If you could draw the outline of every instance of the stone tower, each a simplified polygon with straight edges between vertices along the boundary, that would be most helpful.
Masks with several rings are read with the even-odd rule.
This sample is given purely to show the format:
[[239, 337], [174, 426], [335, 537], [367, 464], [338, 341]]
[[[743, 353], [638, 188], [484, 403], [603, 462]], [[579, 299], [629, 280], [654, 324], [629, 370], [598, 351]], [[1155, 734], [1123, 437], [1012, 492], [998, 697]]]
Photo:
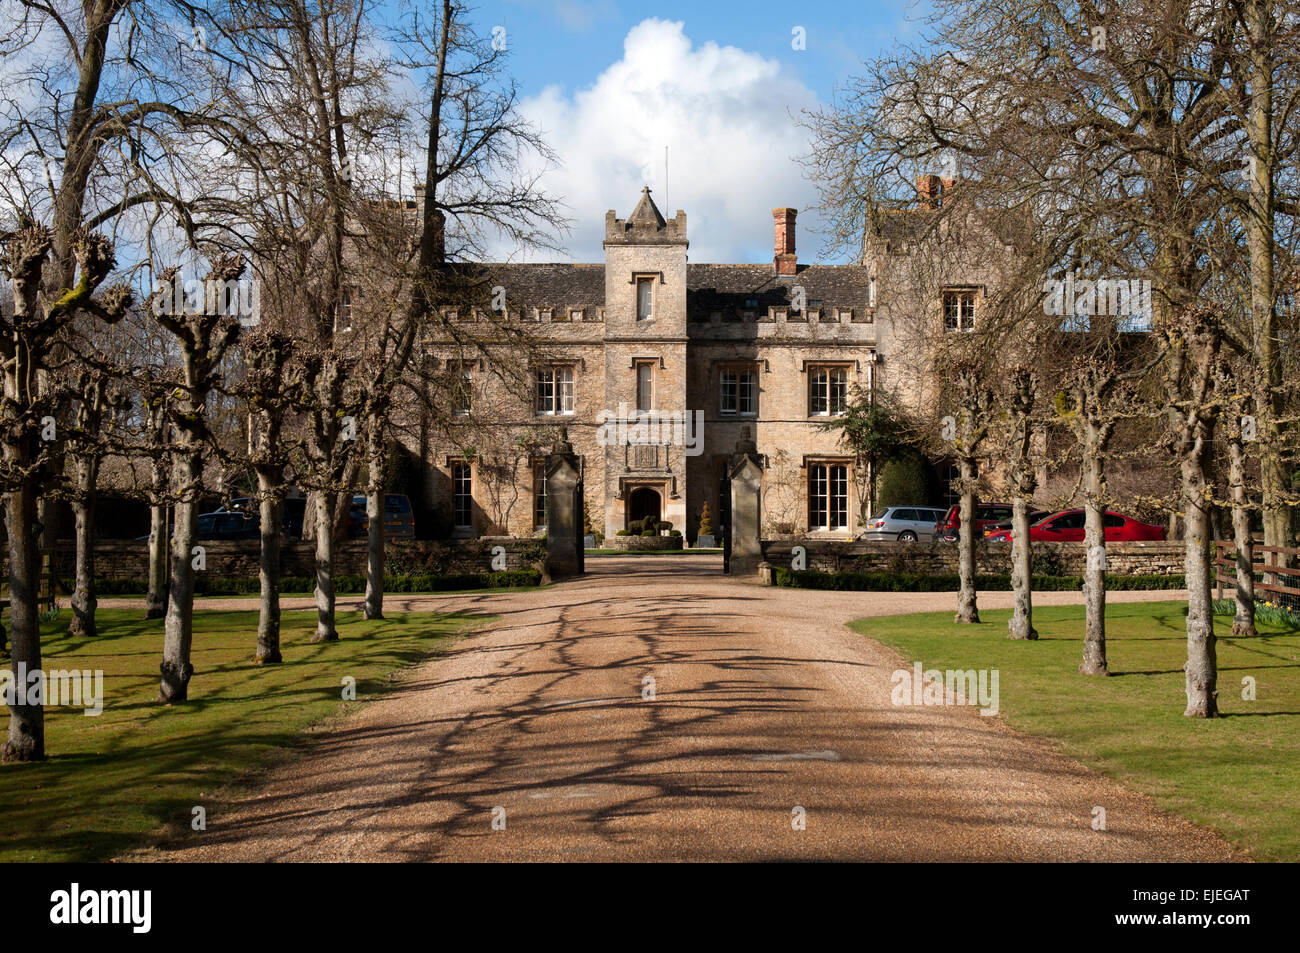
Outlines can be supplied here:
[[[646, 187], [628, 219], [618, 219], [614, 210], [607, 211], [605, 242], [605, 409], [616, 416], [623, 406], [631, 418], [643, 412], [686, 413], [687, 320], [687, 253], [686, 214], [679, 209], [674, 219], [665, 221]], [[606, 445], [605, 523], [607, 536], [625, 528], [629, 520], [652, 514], [672, 522], [676, 529], [685, 530], [685, 458], [682, 446], [656, 444], [638, 445]]]

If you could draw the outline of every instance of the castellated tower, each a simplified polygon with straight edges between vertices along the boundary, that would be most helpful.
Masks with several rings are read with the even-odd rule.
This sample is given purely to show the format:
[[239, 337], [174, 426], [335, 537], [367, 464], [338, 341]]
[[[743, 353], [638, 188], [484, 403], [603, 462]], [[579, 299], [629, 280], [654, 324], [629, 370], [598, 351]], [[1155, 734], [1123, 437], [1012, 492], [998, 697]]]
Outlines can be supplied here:
[[[685, 212], [678, 210], [673, 220], [665, 220], [651, 197], [649, 188], [643, 188], [639, 202], [627, 220], [617, 218], [614, 210], [607, 211], [605, 241], [605, 408], [616, 415], [623, 404], [630, 415], [652, 410], [658, 414], [689, 413], [686, 401], [687, 323], [687, 237]], [[685, 529], [685, 449], [678, 445], [605, 446], [605, 531], [608, 536], [625, 527], [628, 520], [655, 515]]]

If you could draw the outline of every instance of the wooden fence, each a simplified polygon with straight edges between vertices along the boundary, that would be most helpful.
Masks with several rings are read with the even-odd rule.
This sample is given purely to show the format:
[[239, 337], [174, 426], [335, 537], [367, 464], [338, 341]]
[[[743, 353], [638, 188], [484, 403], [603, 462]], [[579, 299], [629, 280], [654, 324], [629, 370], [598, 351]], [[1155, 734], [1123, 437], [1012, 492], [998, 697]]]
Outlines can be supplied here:
[[[1252, 574], [1256, 599], [1275, 602], [1292, 607], [1300, 606], [1300, 569], [1286, 564], [1293, 557], [1300, 556], [1300, 549], [1294, 548], [1251, 545]], [[1233, 541], [1216, 541], [1214, 565], [1218, 599], [1224, 598], [1224, 587], [1236, 588], [1237, 549]], [[1278, 598], [1269, 600], [1260, 593], [1274, 593]]]

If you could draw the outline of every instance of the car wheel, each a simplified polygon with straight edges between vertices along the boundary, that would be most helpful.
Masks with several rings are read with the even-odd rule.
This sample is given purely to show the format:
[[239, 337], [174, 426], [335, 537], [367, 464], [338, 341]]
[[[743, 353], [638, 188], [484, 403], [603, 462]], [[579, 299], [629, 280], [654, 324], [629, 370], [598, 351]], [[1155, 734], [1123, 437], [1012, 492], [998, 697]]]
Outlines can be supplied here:
[[914, 542], [918, 541], [918, 537], [916, 533], [911, 531], [905, 531], [899, 534], [898, 539], [901, 542]]

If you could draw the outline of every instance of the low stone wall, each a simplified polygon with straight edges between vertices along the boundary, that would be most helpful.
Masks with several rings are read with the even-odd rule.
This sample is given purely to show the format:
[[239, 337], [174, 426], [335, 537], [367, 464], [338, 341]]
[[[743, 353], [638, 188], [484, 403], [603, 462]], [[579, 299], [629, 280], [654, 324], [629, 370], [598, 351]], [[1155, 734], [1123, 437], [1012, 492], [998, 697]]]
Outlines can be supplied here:
[[658, 536], [645, 537], [640, 535], [616, 536], [606, 537], [602, 548], [620, 550], [630, 552], [661, 551], [669, 551], [680, 550], [684, 547], [682, 537]]
[[[531, 569], [546, 550], [544, 540], [507, 537], [482, 537], [474, 539], [434, 541], [389, 541], [386, 547], [386, 570], [388, 574], [480, 572], [503, 568], [492, 564], [495, 547], [502, 547], [506, 560], [504, 568], [510, 570]], [[207, 573], [220, 577], [255, 578], [259, 572], [260, 545], [257, 540], [240, 541], [199, 541], [204, 548]], [[148, 579], [148, 549], [145, 541], [104, 541], [95, 546], [96, 577]], [[281, 573], [285, 576], [308, 577], [314, 574], [315, 548], [313, 542], [287, 541], [281, 545]], [[366, 544], [364, 540], [350, 540], [337, 543], [335, 550], [335, 575], [364, 575], [366, 568]], [[55, 574], [70, 580], [74, 573], [74, 547], [70, 541], [61, 541], [54, 551]], [[7, 574], [7, 558], [0, 563]]]
[[[826, 572], [873, 571], [948, 574], [958, 572], [956, 543], [849, 542], [840, 540], [784, 539], [763, 542], [763, 559], [775, 566], [791, 567], [793, 546], [802, 546], [806, 551], [807, 569]], [[1107, 544], [1107, 572], [1114, 575], [1181, 575], [1183, 571], [1184, 544], [1180, 542], [1113, 542]], [[1082, 543], [1034, 543], [1034, 573], [1046, 575], [1083, 575], [1087, 550]], [[1011, 545], [981, 542], [976, 545], [977, 573], [1009, 574]]]

